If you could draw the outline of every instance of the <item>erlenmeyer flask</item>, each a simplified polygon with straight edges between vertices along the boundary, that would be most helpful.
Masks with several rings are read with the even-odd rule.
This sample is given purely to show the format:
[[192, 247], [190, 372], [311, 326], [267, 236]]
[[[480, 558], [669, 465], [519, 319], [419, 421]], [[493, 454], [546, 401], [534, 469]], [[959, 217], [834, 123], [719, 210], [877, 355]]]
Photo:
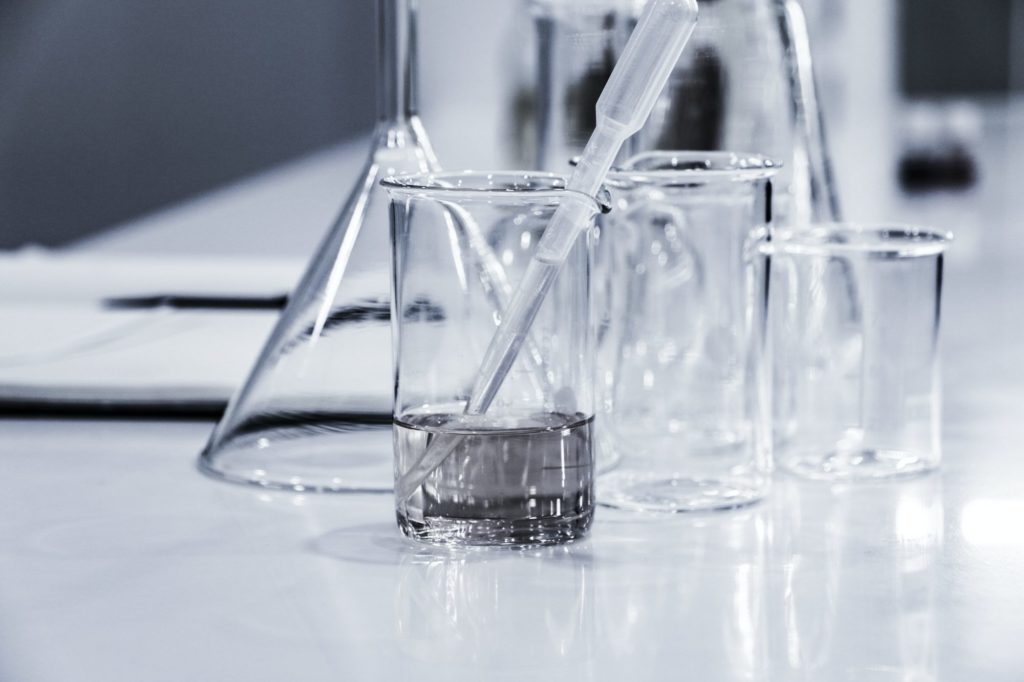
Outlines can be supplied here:
[[242, 389], [235, 395], [201, 456], [200, 469], [218, 478], [270, 487], [310, 491], [387, 491], [392, 488], [391, 413], [393, 383], [391, 367], [388, 199], [379, 179], [404, 172], [429, 172], [439, 166], [415, 110], [415, 69], [416, 65], [415, 0], [378, 0], [379, 120], [373, 135], [373, 147], [362, 175], [296, 289]]
[[[781, 225], [837, 220], [839, 209], [814, 81], [806, 22], [797, 0], [699, 0], [700, 19], [690, 43], [646, 126], [631, 140], [625, 157], [652, 150], [737, 151], [764, 154], [784, 163], [775, 183], [775, 213]], [[601, 89], [646, 0], [529, 0], [537, 34], [537, 167], [563, 173], [568, 160], [581, 152], [590, 123], [583, 117], [593, 110]]]

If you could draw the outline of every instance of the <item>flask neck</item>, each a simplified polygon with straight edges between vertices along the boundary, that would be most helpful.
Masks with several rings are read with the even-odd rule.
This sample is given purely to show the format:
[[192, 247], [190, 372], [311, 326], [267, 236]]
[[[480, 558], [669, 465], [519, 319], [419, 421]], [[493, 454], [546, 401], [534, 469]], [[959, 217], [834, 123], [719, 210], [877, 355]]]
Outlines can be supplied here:
[[415, 97], [416, 81], [417, 50], [416, 41], [415, 0], [378, 0], [378, 119], [382, 122], [404, 122], [417, 113]]

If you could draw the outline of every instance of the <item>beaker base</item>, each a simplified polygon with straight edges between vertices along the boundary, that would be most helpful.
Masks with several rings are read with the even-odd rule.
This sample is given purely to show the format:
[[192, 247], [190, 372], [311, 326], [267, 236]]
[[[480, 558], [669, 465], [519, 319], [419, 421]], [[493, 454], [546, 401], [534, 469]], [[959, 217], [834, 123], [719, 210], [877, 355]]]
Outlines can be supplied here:
[[396, 514], [399, 527], [405, 536], [415, 540], [439, 545], [458, 546], [497, 546], [522, 547], [561, 544], [581, 539], [588, 534], [593, 518], [593, 509], [577, 515], [529, 519], [466, 519], [439, 517], [428, 517], [421, 521], [414, 520], [400, 511]]
[[859, 449], [855, 450], [837, 450], [825, 453], [804, 451], [779, 453], [776, 461], [780, 469], [801, 478], [830, 481], [873, 480], [910, 477], [924, 474], [936, 468], [938, 464], [927, 453], [894, 449]]
[[723, 510], [745, 506], [759, 501], [766, 494], [767, 478], [738, 477], [734, 479], [727, 477], [711, 477], [703, 478], [622, 471], [600, 477], [597, 489], [597, 501], [599, 505], [630, 511], [666, 513]]

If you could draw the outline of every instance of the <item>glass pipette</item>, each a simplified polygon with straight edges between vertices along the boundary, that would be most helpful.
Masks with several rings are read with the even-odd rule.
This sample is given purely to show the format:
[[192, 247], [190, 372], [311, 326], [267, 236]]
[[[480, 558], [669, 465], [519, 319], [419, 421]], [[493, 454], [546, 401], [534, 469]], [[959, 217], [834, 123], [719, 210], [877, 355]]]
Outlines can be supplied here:
[[[567, 184], [567, 191], [547, 227], [502, 320], [489, 344], [465, 409], [467, 415], [482, 415], [489, 408], [528, 335], [531, 326], [549, 290], [578, 236], [587, 226], [593, 214], [593, 201], [623, 143], [644, 125], [692, 33], [697, 21], [697, 0], [651, 0], [646, 6], [596, 105], [597, 125]], [[416, 463], [396, 480], [396, 496], [399, 501], [409, 498], [452, 452], [462, 436], [455, 434], [443, 434], [433, 440]]]

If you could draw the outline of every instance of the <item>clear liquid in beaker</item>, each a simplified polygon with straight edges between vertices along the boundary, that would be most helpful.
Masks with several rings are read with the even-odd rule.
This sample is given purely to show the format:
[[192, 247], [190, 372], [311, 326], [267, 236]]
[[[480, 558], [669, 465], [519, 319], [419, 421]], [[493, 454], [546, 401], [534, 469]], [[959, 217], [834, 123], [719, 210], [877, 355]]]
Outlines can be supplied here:
[[408, 414], [394, 421], [395, 459], [400, 473], [412, 466], [435, 439], [442, 435], [459, 438], [451, 453], [409, 498], [398, 503], [398, 523], [407, 536], [439, 543], [475, 545], [530, 545], [562, 542], [584, 536], [591, 523], [593, 512], [593, 417], [580, 414], [549, 413], [520, 418], [469, 417], [460, 413], [442, 414]]

